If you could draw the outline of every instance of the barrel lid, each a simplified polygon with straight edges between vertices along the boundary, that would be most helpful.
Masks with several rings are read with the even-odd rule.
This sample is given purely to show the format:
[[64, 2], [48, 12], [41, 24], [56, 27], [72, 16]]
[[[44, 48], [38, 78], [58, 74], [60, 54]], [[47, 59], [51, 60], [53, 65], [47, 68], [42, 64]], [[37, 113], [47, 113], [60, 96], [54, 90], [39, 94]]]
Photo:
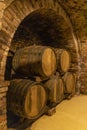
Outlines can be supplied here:
[[31, 84], [31, 88], [30, 86], [29, 89], [27, 92], [25, 99], [24, 110], [26, 114], [29, 118], [30, 119], [34, 119], [41, 115], [43, 112], [45, 108], [46, 104], [46, 100], [47, 100], [45, 88], [37, 82], [36, 84]]
[[66, 89], [67, 92], [72, 93], [72, 92], [75, 88], [75, 78], [73, 73], [67, 72], [64, 76], [65, 85]]
[[68, 51], [64, 50], [65, 51], [62, 51], [60, 60], [61, 68], [63, 72], [67, 72], [68, 68], [69, 70], [71, 58], [70, 56], [70, 53]]
[[45, 50], [42, 57], [42, 65], [43, 71], [46, 76], [49, 76], [53, 74], [56, 70], [56, 56], [54, 52], [51, 48], [49, 48], [45, 49]]

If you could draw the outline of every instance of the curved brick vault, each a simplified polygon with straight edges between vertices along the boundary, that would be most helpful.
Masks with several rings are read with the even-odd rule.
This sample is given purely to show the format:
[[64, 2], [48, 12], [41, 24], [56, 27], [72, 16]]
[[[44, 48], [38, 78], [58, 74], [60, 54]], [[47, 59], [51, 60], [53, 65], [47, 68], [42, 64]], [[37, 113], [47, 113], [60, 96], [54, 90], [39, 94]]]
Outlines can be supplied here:
[[[72, 62], [71, 70], [74, 70], [73, 67], [74, 66], [75, 66], [75, 71], [77, 74], [77, 79], [82, 82], [79, 83], [81, 83], [83, 92], [86, 93], [87, 89], [86, 88], [86, 79], [87, 75], [85, 71], [87, 70], [86, 58], [87, 42], [86, 34], [87, 32], [85, 27], [87, 23], [86, 22], [87, 15], [86, 2], [85, 0], [79, 0], [79, 2], [78, 2], [75, 0], [72, 1], [71, 4], [69, 0], [10, 0], [0, 1], [0, 82], [1, 86], [3, 86], [3, 82], [1, 81], [5, 81], [5, 74], [7, 58], [9, 50], [13, 45], [15, 40], [16, 35], [17, 37], [17, 32], [20, 31], [20, 25], [23, 25], [23, 28], [27, 27], [23, 24], [24, 20], [26, 23], [28, 15], [31, 13], [37, 10], [44, 8], [48, 10], [51, 9], [55, 11], [58, 19], [62, 19], [59, 25], [61, 31], [61, 29], [63, 29], [63, 25], [62, 25], [64, 22], [64, 28], [66, 24], [67, 29], [66, 29], [62, 30], [67, 33], [66, 34], [63, 40], [66, 39], [67, 44], [63, 47], [69, 48], [68, 49], [72, 50], [71, 53], [72, 56], [75, 56], [75, 61]], [[63, 43], [60, 40], [61, 44]], [[79, 74], [80, 71], [80, 76]], [[85, 79], [84, 77], [85, 75]]]

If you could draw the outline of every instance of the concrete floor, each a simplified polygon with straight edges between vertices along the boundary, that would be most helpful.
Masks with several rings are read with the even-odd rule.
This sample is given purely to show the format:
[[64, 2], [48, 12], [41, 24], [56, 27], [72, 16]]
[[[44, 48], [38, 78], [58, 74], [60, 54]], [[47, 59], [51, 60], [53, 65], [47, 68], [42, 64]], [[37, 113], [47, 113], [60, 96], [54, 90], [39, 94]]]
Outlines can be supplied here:
[[[59, 104], [56, 108], [56, 113], [52, 116], [47, 116], [45, 115], [43, 116], [34, 123], [32, 124], [31, 128], [27, 128], [26, 130], [87, 130], [87, 98], [86, 94], [85, 96], [83, 95], [79, 95], [81, 96], [75, 96], [70, 100], [65, 100]], [[17, 130], [15, 129], [8, 129], [11, 130]]]
[[74, 97], [70, 100], [66, 100], [60, 103], [56, 108], [56, 113], [52, 116], [51, 117], [44, 115], [46, 116], [43, 116], [38, 120], [31, 126], [31, 130], [87, 130], [87, 96], [81, 95], [80, 96], [76, 96]]

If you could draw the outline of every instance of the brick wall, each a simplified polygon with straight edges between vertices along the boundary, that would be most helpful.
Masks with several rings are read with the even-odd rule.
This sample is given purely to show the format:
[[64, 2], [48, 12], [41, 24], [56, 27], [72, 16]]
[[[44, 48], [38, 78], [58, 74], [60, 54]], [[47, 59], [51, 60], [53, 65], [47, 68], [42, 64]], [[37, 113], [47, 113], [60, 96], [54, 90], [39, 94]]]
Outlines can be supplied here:
[[[1, 71], [0, 69], [0, 130], [3, 130], [1, 129], [6, 130], [7, 129], [7, 125], [5, 124], [7, 124], [6, 111], [6, 92], [8, 88], [7, 85], [8, 87], [8, 83], [5, 81], [3, 79], [1, 75], [2, 75], [2, 71], [4, 70]], [[5, 5], [3, 1], [0, 1], [0, 31], [2, 27], [2, 19], [5, 7]], [[3, 64], [2, 59], [4, 51], [5, 50], [1, 49], [0, 54], [0, 58], [1, 64]], [[2, 48], [3, 44], [2, 47], [0, 42], [0, 48]]]
[[83, 94], [87, 94], [87, 38], [86, 37], [82, 37], [84, 38], [80, 39], [81, 47], [81, 73], [80, 77], [81, 85], [81, 91]]

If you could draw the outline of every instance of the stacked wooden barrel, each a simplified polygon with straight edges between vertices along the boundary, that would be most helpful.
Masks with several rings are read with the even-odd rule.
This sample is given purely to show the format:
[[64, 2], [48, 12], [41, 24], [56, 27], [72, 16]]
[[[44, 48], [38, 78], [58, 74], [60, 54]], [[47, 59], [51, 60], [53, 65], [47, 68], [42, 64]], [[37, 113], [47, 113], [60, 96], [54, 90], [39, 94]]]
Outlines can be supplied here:
[[37, 75], [42, 77], [43, 78], [49, 77], [51, 75], [56, 71], [56, 57], [54, 52], [50, 47], [40, 46], [28, 46], [30, 47], [26, 47], [17, 51], [14, 57], [13, 62], [13, 69], [18, 73], [22, 74], [26, 76], [37, 76]]
[[75, 79], [73, 74], [67, 71], [69, 70], [71, 60], [69, 52], [67, 50], [61, 49], [56, 48], [56, 49], [46, 46], [30, 46], [21, 49], [16, 52], [13, 59], [13, 69], [16, 74], [23, 77], [21, 80], [19, 76], [19, 79], [14, 79], [11, 81], [7, 96], [8, 105], [8, 110], [12, 111], [17, 115], [26, 118], [31, 119], [35, 119], [37, 118], [45, 112], [45, 110], [46, 106], [51, 107], [55, 106], [57, 104], [64, 99], [65, 95], [74, 95], [75, 91]]
[[55, 106], [57, 104], [61, 101], [63, 100], [64, 96], [64, 84], [62, 79], [59, 74], [56, 74], [52, 76], [46, 81], [44, 81], [44, 85], [48, 91], [47, 90], [48, 101], [47, 99], [48, 103], [47, 105], [51, 107]]
[[75, 93], [75, 85], [76, 79], [75, 78], [75, 74], [71, 72], [68, 72], [69, 69], [71, 64], [71, 57], [69, 51], [68, 51], [64, 49], [57, 49], [59, 48], [55, 49], [57, 60], [57, 71], [59, 72], [62, 77], [64, 84], [64, 94], [66, 95], [66, 99], [67, 98], [74, 95]]
[[70, 54], [67, 50], [63, 49], [60, 49], [59, 48], [55, 49], [55, 50], [57, 61], [57, 71], [58, 71], [62, 74], [66, 73], [68, 70], [70, 66], [71, 60]]
[[[14, 80], [11, 82], [11, 86], [9, 90], [8, 89], [8, 93], [7, 97], [10, 99], [6, 99], [9, 100], [8, 104], [9, 110], [13, 111], [15, 114], [29, 119], [34, 119], [39, 117], [43, 112], [46, 106], [46, 99], [47, 101], [46, 91], [42, 84], [40, 83], [34, 82], [30, 80], [26, 79], [19, 79], [17, 80], [18, 79]], [[13, 94], [11, 95], [8, 94]], [[10, 98], [9, 97], [10, 95]]]

